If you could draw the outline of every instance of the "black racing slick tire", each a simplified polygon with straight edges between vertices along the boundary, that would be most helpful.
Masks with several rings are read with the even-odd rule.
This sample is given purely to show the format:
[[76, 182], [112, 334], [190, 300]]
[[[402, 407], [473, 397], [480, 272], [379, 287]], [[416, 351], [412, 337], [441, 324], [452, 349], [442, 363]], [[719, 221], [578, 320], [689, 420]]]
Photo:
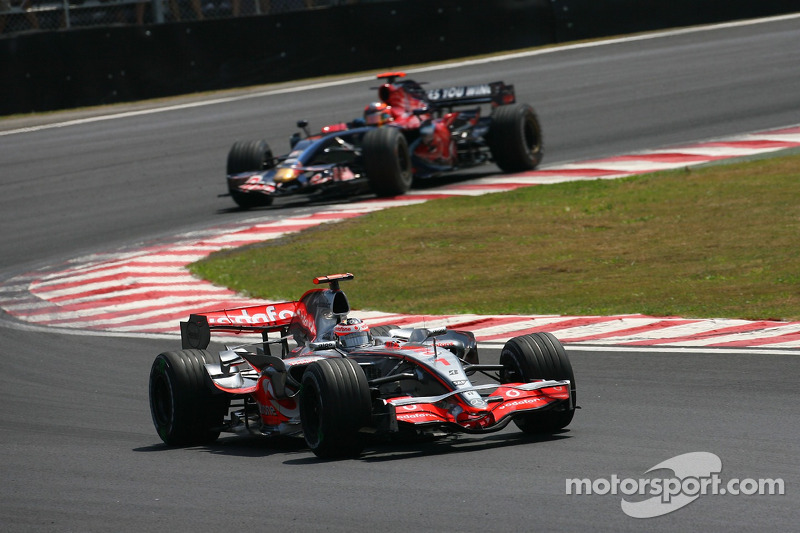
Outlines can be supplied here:
[[230, 404], [230, 396], [214, 388], [204, 368], [204, 364], [218, 362], [209, 351], [193, 349], [160, 353], [156, 358], [151, 368], [149, 380], [149, 392], [151, 413], [154, 425], [163, 442], [171, 446], [188, 446], [206, 444], [212, 442], [218, 438]]
[[273, 154], [268, 144], [265, 140], [256, 140], [254, 141], [236, 141], [231, 148], [228, 154], [227, 163], [227, 174], [230, 175], [252, 171], [256, 172], [268, 169], [274, 167], [274, 159]]
[[385, 126], [370, 130], [363, 136], [362, 147], [365, 173], [371, 190], [379, 197], [387, 197], [405, 194], [411, 187], [413, 179], [411, 156], [407, 141], [401, 130], [395, 127]]
[[493, 113], [487, 139], [493, 159], [499, 168], [506, 173], [522, 172], [535, 169], [541, 162], [543, 155], [543, 140], [541, 127], [534, 109], [528, 104], [518, 103], [497, 107]]
[[[227, 176], [247, 172], [258, 172], [275, 167], [275, 161], [271, 149], [265, 140], [256, 140], [254, 141], [236, 141], [229, 151], [227, 161]], [[231, 196], [238, 206], [244, 209], [272, 205], [272, 197], [258, 193], [245, 193], [235, 190], [231, 187], [229, 191]]]
[[364, 439], [358, 430], [369, 424], [371, 416], [371, 396], [365, 373], [354, 360], [343, 358], [332, 358], [317, 361], [308, 366], [303, 375], [300, 393], [300, 414], [305, 441], [315, 455], [325, 459], [349, 457], [357, 457], [364, 448]]
[[542, 332], [512, 338], [504, 346], [501, 352], [500, 362], [503, 367], [500, 380], [504, 383], [526, 383], [537, 379], [558, 380], [570, 380], [571, 386], [572, 406], [568, 408], [534, 411], [520, 416], [514, 419], [515, 424], [525, 433], [550, 433], [563, 429], [573, 420], [576, 402], [576, 386], [573, 370], [565, 350], [558, 339], [549, 333]]

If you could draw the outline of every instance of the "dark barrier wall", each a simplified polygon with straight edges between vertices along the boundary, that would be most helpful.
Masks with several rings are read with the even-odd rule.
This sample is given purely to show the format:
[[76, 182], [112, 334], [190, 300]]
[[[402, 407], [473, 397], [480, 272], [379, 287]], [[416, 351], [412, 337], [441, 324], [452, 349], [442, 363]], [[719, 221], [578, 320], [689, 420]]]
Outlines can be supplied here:
[[390, 69], [398, 66], [523, 48], [590, 37], [797, 11], [797, 0], [509, 0], [408, 0], [341, 5], [325, 9], [272, 15], [141, 26], [124, 26], [29, 33], [0, 39], [0, 115], [71, 108], [275, 82], [363, 70]]
[[336, 6], [326, 9], [261, 16], [156, 25], [95, 28], [36, 33], [0, 39], [0, 56], [4, 58], [0, 67], [0, 115], [76, 107], [259, 84], [432, 61], [552, 43], [553, 22], [548, 0], [509, 0], [498, 2], [479, 0], [408, 0]]
[[721, 22], [742, 19], [763, 17], [800, 11], [800, 2], [796, 0], [552, 0], [553, 16], [556, 23], [554, 34], [557, 42], [561, 42], [677, 27]]

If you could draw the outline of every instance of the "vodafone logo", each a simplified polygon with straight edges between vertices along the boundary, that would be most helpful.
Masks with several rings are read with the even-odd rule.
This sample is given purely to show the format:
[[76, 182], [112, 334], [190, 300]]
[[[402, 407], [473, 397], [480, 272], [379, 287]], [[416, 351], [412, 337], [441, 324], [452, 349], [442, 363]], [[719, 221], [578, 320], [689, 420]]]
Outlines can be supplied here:
[[294, 314], [291, 310], [285, 309], [277, 311], [275, 306], [268, 306], [264, 309], [264, 313], [258, 313], [250, 315], [246, 309], [241, 310], [238, 314], [228, 314], [225, 316], [212, 316], [208, 317], [209, 324], [216, 325], [241, 325], [246, 324], [250, 325], [269, 324], [290, 319]]
[[429, 413], [420, 412], [418, 413], [402, 414], [398, 414], [397, 417], [399, 419], [403, 419], [426, 418], [436, 418]]
[[498, 411], [501, 411], [507, 409], [512, 409], [516, 407], [524, 407], [534, 405], [539, 403], [543, 401], [543, 399], [538, 397], [534, 397], [532, 398], [527, 398], [506, 403], [499, 406]]

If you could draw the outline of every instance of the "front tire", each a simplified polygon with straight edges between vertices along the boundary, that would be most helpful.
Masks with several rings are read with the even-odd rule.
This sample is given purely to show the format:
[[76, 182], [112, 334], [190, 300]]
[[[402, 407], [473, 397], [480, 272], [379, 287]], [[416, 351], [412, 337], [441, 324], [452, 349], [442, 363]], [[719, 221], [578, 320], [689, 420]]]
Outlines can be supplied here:
[[[226, 170], [228, 176], [248, 172], [260, 172], [275, 167], [275, 160], [271, 149], [265, 140], [257, 140], [253, 141], [235, 141], [228, 154]], [[239, 207], [246, 209], [271, 205], [273, 200], [270, 196], [258, 193], [243, 193], [229, 186], [229, 193]]]
[[303, 375], [300, 397], [300, 414], [305, 440], [312, 452], [321, 458], [357, 457], [363, 449], [364, 441], [358, 430], [369, 424], [371, 413], [371, 396], [365, 373], [353, 359], [332, 358], [317, 361], [308, 366]]
[[265, 140], [256, 140], [254, 141], [236, 141], [231, 148], [228, 154], [227, 163], [227, 174], [231, 175], [250, 171], [257, 172], [274, 167], [274, 158], [271, 149]]
[[541, 162], [543, 155], [543, 141], [541, 128], [534, 109], [528, 104], [517, 103], [498, 107], [494, 111], [487, 138], [491, 153], [498, 167], [504, 172], [509, 173], [529, 171], [535, 169]]
[[224, 418], [228, 411], [230, 400], [229, 396], [213, 389], [204, 367], [205, 364], [216, 362], [215, 356], [205, 350], [182, 350], [163, 353], [157, 356], [151, 368], [149, 380], [149, 393], [151, 413], [155, 428], [163, 442], [171, 446], [188, 446], [206, 444], [218, 439]]
[[395, 127], [386, 126], [376, 128], [369, 131], [363, 136], [362, 147], [365, 173], [371, 189], [377, 196], [382, 197], [398, 196], [406, 193], [411, 187], [413, 180], [411, 157], [407, 141], [401, 130]]
[[537, 379], [556, 380], [569, 380], [571, 384], [572, 407], [560, 410], [534, 411], [515, 418], [514, 422], [525, 433], [552, 433], [568, 426], [574, 415], [576, 400], [576, 388], [573, 370], [565, 350], [556, 337], [549, 333], [543, 332], [511, 338], [501, 350], [500, 361], [504, 368], [501, 374], [501, 382], [506, 383], [526, 383]]

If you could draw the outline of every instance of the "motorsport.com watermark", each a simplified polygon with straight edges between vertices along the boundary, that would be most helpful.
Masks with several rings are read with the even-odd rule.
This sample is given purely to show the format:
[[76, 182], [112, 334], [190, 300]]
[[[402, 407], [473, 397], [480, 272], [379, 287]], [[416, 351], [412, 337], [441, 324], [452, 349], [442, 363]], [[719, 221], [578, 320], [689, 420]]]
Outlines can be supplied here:
[[[658, 464], [647, 470], [645, 474], [659, 470], [671, 470], [674, 475], [669, 477], [637, 478], [620, 478], [615, 474], [610, 477], [592, 480], [585, 478], [566, 479], [566, 495], [622, 495], [621, 508], [629, 516], [636, 518], [652, 518], [673, 512], [689, 504], [701, 496], [712, 495], [784, 495], [785, 488], [783, 479], [731, 479], [724, 482], [719, 475], [722, 469], [721, 459], [717, 455], [707, 452], [693, 452], [674, 457]], [[649, 496], [646, 500], [636, 497]]]

